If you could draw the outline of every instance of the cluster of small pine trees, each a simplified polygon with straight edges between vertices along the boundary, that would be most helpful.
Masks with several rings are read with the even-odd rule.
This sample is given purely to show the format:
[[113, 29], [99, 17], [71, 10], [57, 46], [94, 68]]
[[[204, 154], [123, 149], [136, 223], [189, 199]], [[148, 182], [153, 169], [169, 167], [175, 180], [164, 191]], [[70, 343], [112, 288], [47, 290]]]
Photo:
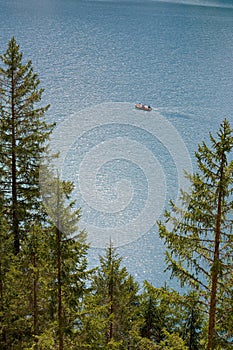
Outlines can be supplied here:
[[[204, 143], [200, 145], [196, 157], [199, 171], [190, 177], [190, 193], [182, 193], [183, 209], [178, 208], [171, 202], [171, 210], [165, 213], [165, 222], [158, 222], [159, 232], [167, 247], [167, 265], [182, 284], [190, 285], [190, 292], [181, 294], [166, 287], [156, 288], [146, 282], [141, 288], [122, 265], [122, 261], [111, 244], [100, 258], [99, 267], [89, 271], [87, 260], [88, 247], [85, 232], [80, 232], [77, 225], [80, 218], [80, 210], [74, 210], [74, 204], [70, 198], [74, 186], [68, 181], [62, 181], [44, 162], [49, 144], [49, 138], [55, 126], [46, 121], [45, 114], [49, 106], [41, 107], [43, 89], [39, 88], [40, 81], [30, 62], [23, 64], [22, 53], [13, 37], [9, 42], [6, 52], [0, 56], [0, 212], [0, 350], [39, 350], [120, 349], [151, 350], [155, 349], [196, 350], [231, 349], [233, 340], [233, 293], [232, 289], [233, 275], [233, 163], [232, 159], [233, 141], [233, 132], [227, 120], [222, 123], [216, 139], [210, 134], [210, 148]], [[40, 167], [46, 167], [46, 177], [39, 176]], [[46, 190], [42, 198], [40, 182]]]

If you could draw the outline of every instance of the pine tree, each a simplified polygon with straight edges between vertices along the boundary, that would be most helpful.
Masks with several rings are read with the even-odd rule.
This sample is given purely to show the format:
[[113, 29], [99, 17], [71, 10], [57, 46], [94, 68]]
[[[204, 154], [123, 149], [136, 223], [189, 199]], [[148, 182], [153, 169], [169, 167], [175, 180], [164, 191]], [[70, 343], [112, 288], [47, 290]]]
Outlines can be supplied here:
[[33, 70], [31, 61], [25, 64], [22, 61], [22, 55], [16, 42], [14, 37], [9, 41], [6, 53], [0, 56], [0, 60], [3, 64], [0, 68], [0, 114], [1, 118], [0, 127], [0, 136], [2, 152], [0, 157], [1, 175], [1, 189], [5, 194], [5, 206], [7, 209], [7, 215], [14, 239], [14, 248], [15, 254], [19, 253], [21, 240], [30, 226], [30, 221], [33, 221], [39, 214], [40, 203], [39, 186], [39, 165], [47, 144], [49, 136], [53, 129], [53, 125], [46, 123], [44, 115], [49, 106], [41, 107], [40, 103], [43, 91], [39, 86], [40, 82], [37, 75]]
[[[194, 175], [190, 175], [191, 185], [190, 193], [183, 192], [181, 198], [184, 205], [184, 209], [179, 209], [171, 201], [171, 211], [166, 211], [165, 216], [167, 221], [164, 225], [159, 221], [159, 235], [164, 239], [168, 249], [166, 258], [168, 267], [172, 269], [172, 274], [180, 279], [182, 284], [187, 283], [197, 290], [201, 290], [205, 298], [208, 309], [208, 336], [207, 349], [212, 350], [216, 348], [220, 335], [218, 331], [221, 327], [221, 320], [219, 316], [219, 308], [223, 302], [222, 296], [226, 301], [229, 297], [230, 286], [224, 282], [231, 278], [233, 267], [233, 248], [232, 233], [233, 223], [232, 216], [233, 202], [232, 198], [233, 188], [233, 163], [232, 159], [233, 141], [232, 130], [228, 121], [224, 120], [220, 127], [216, 138], [210, 133], [210, 147], [204, 141], [199, 147], [196, 155], [198, 170]], [[225, 342], [231, 342], [233, 334], [221, 329], [221, 337], [225, 337]], [[226, 305], [225, 313], [228, 313]]]

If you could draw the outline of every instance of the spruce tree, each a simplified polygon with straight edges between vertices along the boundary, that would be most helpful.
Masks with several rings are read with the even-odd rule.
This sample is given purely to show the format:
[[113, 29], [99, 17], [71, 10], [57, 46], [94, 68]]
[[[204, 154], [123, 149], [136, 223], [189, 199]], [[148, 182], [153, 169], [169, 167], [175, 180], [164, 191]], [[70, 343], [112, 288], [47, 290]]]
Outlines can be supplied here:
[[202, 291], [208, 310], [208, 333], [207, 350], [214, 350], [222, 337], [228, 344], [232, 342], [233, 333], [224, 331], [221, 325], [222, 320], [220, 316], [221, 312], [220, 307], [225, 304], [225, 316], [229, 312], [226, 301], [230, 299], [231, 288], [226, 281], [231, 278], [233, 267], [233, 242], [232, 238], [233, 220], [232, 216], [233, 204], [232, 196], [233, 190], [233, 163], [232, 159], [233, 141], [233, 132], [228, 121], [224, 120], [215, 138], [211, 133], [209, 146], [204, 142], [199, 145], [196, 157], [198, 169], [194, 175], [189, 175], [191, 186], [189, 194], [184, 192], [180, 195], [184, 205], [182, 209], [176, 207], [171, 201], [171, 210], [165, 212], [166, 223], [159, 222], [159, 232], [167, 247], [167, 266], [172, 270], [172, 274], [180, 279], [182, 285], [186, 283], [190, 285], [195, 289]]
[[84, 340], [89, 345], [91, 349], [97, 349], [100, 343], [94, 341], [93, 334], [97, 335], [99, 333], [99, 341], [101, 341], [103, 349], [135, 349], [131, 345], [134, 341], [132, 332], [134, 324], [138, 318], [139, 304], [138, 293], [138, 285], [129, 274], [125, 267], [121, 267], [122, 257], [119, 257], [111, 243], [106, 250], [104, 256], [100, 256], [100, 264], [93, 278], [91, 286], [91, 295], [87, 298], [90, 309], [86, 311], [85, 327], [89, 327], [90, 322], [89, 318], [96, 319], [97, 329], [101, 329], [101, 333], [88, 329], [90, 333], [88, 334], [87, 328], [83, 329], [83, 333], [85, 332], [88, 337]]
[[199, 350], [204, 349], [202, 345], [203, 334], [204, 322], [205, 320], [203, 307], [200, 296], [195, 291], [191, 290], [188, 294], [181, 296], [182, 310], [182, 322], [180, 322], [180, 330], [179, 334], [181, 335], [182, 339], [184, 339], [189, 350]]
[[155, 288], [147, 282], [145, 280], [144, 285], [144, 292], [140, 295], [141, 303], [141, 313], [143, 318], [143, 322], [141, 328], [141, 336], [151, 340], [157, 344], [164, 338], [163, 329], [168, 328], [168, 319], [171, 315], [169, 301], [171, 300], [170, 295], [168, 298], [168, 291], [165, 287], [160, 289]]
[[195, 293], [185, 294], [181, 295], [177, 292], [166, 287], [156, 288], [145, 281], [144, 284], [144, 290], [140, 297], [140, 311], [143, 321], [140, 328], [140, 332], [142, 337], [149, 339], [158, 345], [165, 340], [165, 335], [164, 330], [170, 334], [178, 334], [185, 342], [189, 350], [194, 350], [201, 349], [200, 340], [201, 329], [203, 325], [202, 320], [202, 312], [199, 299]]
[[48, 170], [41, 173], [41, 181], [43, 181], [43, 197], [46, 208], [50, 218], [50, 225], [47, 229], [47, 234], [49, 238], [50, 266], [50, 281], [48, 297], [50, 301], [48, 304], [48, 312], [53, 331], [52, 333], [57, 334], [54, 338], [54, 343], [57, 344], [59, 350], [65, 349], [73, 343], [75, 331], [74, 331], [77, 320], [77, 315], [80, 310], [80, 300], [85, 292], [86, 288], [86, 281], [89, 273], [87, 270], [87, 252], [88, 246], [86, 243], [86, 235], [85, 231], [79, 232], [77, 225], [80, 218], [80, 209], [74, 210], [74, 203], [70, 198], [73, 187], [72, 182], [60, 180], [58, 175], [55, 176]]
[[[41, 108], [41, 100], [43, 89], [39, 89], [39, 78], [33, 71], [31, 60], [27, 64], [22, 64], [22, 55], [14, 38], [9, 41], [7, 52], [1, 56], [2, 65], [0, 69], [0, 150], [0, 184], [1, 188], [0, 213], [0, 247], [1, 251], [0, 262], [0, 291], [1, 295], [0, 308], [0, 348], [5, 349], [37, 349], [72, 348], [74, 329], [81, 296], [85, 289], [87, 260], [86, 255], [88, 247], [85, 243], [85, 233], [74, 234], [80, 215], [80, 211], [72, 210], [74, 203], [70, 201], [70, 194], [72, 190], [72, 183], [62, 181], [47, 169], [46, 176], [47, 186], [43, 197], [41, 193], [41, 181], [44, 181], [43, 175], [39, 177], [39, 170], [43, 169], [41, 162], [45, 158], [50, 134], [54, 125], [46, 123], [45, 116], [48, 106]], [[51, 220], [47, 219], [49, 213]]]
[[15, 254], [19, 253], [21, 240], [30, 226], [30, 221], [34, 220], [39, 214], [40, 203], [39, 186], [39, 165], [47, 144], [49, 136], [53, 129], [53, 125], [47, 123], [45, 119], [45, 113], [50, 106], [42, 107], [40, 103], [43, 91], [39, 86], [40, 82], [36, 73], [34, 73], [31, 60], [24, 64], [21, 59], [23, 55], [14, 37], [9, 41], [7, 51], [0, 58], [1, 63], [0, 70], [0, 136], [2, 152], [0, 156], [1, 178], [0, 188], [5, 194], [5, 206], [7, 209], [7, 216], [14, 239], [14, 248]]

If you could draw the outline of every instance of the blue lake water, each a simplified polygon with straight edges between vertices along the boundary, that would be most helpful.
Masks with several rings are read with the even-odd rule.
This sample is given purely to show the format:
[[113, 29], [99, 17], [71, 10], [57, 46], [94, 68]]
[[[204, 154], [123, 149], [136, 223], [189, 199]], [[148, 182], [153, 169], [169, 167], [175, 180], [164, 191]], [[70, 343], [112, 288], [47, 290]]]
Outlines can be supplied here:
[[[39, 2], [34, 0], [0, 0], [0, 41], [1, 53], [5, 51], [9, 39], [14, 35], [24, 53], [24, 60], [32, 59], [35, 70], [39, 75], [44, 92], [43, 104], [51, 103], [47, 118], [58, 122], [52, 144], [60, 150], [64, 158], [59, 166], [64, 176], [76, 184], [75, 196], [78, 206], [82, 206], [83, 218], [80, 227], [86, 227], [90, 233], [89, 237], [92, 241], [89, 257], [91, 267], [97, 263], [99, 254], [103, 253], [102, 247], [106, 245], [110, 238], [119, 246], [118, 251], [128, 269], [140, 283], [146, 279], [158, 287], [169, 277], [164, 272], [164, 248], [158, 237], [155, 222], [159, 218], [170, 197], [176, 199], [179, 188], [186, 185], [181, 173], [184, 167], [191, 172], [191, 165], [195, 169], [194, 153], [199, 142], [208, 139], [208, 131], [215, 132], [225, 116], [233, 124], [233, 1], [198, 1], [155, 1], [115, 1], [43, 0]], [[146, 102], [154, 108], [152, 112], [135, 111], [134, 102]]]

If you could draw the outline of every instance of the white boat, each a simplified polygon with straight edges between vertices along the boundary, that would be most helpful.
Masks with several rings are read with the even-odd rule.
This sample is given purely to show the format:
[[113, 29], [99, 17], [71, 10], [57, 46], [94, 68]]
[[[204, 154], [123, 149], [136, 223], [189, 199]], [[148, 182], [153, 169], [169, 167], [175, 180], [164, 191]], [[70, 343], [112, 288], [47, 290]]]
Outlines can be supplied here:
[[151, 111], [152, 110], [151, 106], [140, 103], [136, 103], [138, 104], [135, 104], [135, 108], [147, 111]]

